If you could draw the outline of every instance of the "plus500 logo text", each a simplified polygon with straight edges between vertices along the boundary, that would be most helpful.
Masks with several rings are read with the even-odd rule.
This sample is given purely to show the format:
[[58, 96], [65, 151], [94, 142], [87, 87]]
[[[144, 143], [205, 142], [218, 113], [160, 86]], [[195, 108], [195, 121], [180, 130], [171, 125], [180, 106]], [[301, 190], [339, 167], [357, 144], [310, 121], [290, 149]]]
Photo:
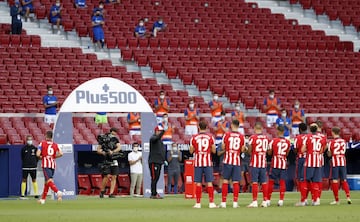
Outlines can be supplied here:
[[137, 102], [137, 97], [136, 92], [115, 91], [111, 91], [107, 84], [106, 84], [102, 87], [105, 93], [96, 94], [98, 93], [92, 93], [88, 90], [77, 90], [76, 93], [76, 103], [79, 104], [83, 103], [92, 104], [136, 104]]

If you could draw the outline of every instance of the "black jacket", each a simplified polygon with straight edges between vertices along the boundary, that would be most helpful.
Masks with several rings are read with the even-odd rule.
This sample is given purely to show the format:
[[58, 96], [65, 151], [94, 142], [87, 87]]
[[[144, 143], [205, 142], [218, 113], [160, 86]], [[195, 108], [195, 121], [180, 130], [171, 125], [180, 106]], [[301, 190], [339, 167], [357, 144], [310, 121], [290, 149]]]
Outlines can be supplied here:
[[32, 169], [30, 168], [36, 169], [37, 167], [38, 157], [37, 159], [36, 153], [38, 149], [33, 145], [26, 145], [22, 148], [21, 152], [22, 162], [22, 168], [27, 168]]
[[164, 131], [162, 131], [159, 135], [153, 134], [150, 139], [150, 150], [148, 163], [154, 163], [163, 164], [166, 159], [165, 155], [166, 151], [164, 147], [164, 145], [161, 139], [164, 133]]

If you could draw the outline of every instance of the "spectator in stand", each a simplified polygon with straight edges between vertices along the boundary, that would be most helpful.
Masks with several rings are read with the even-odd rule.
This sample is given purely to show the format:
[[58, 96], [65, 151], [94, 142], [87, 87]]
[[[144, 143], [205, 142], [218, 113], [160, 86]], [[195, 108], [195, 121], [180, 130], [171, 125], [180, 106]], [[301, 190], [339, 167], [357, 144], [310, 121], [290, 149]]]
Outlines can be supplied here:
[[290, 138], [291, 121], [289, 117], [287, 117], [287, 113], [286, 109], [282, 109], [281, 112], [281, 117], [277, 118], [276, 123], [276, 127], [280, 126], [284, 126], [285, 131], [284, 132], [284, 137], [289, 140]]
[[104, 20], [104, 19], [101, 13], [101, 10], [97, 9], [95, 12], [95, 13], [92, 18], [92, 22], [93, 38], [94, 38], [93, 40], [96, 44], [98, 49], [103, 50], [105, 43], [105, 39], [103, 27], [105, 23]]
[[16, 34], [20, 35], [22, 31], [22, 21], [21, 17], [22, 13], [22, 8], [20, 5], [20, 4], [19, 0], [16, 0], [13, 6], [12, 7], [11, 5], [10, 14], [12, 18], [11, 29], [11, 33], [12, 35]]
[[169, 123], [168, 115], [166, 112], [163, 116], [163, 121], [160, 125], [165, 129], [166, 129], [162, 137], [162, 141], [167, 151], [171, 149], [171, 145], [173, 142], [172, 138], [174, 130], [174, 128], [170, 122]]
[[219, 98], [217, 93], [216, 92], [213, 96], [213, 100], [209, 102], [210, 110], [211, 108], [211, 114], [212, 118], [211, 119], [211, 123], [212, 125], [216, 124], [220, 119], [221, 121], [221, 112], [225, 111], [224, 110], [222, 102], [219, 102], [218, 100]]
[[267, 123], [267, 127], [272, 127], [272, 126], [276, 121], [280, 112], [280, 101], [279, 99], [275, 97], [275, 92], [272, 88], [270, 91], [269, 89], [269, 95], [268, 97], [264, 99], [264, 105], [263, 107], [267, 115], [266, 121]]
[[154, 22], [152, 30], [152, 34], [155, 38], [156, 37], [158, 32], [162, 32], [166, 30], [167, 26], [166, 23], [163, 22], [163, 18], [161, 17], [159, 17], [157, 21]]
[[243, 111], [242, 111], [240, 106], [240, 102], [237, 102], [235, 105], [235, 111], [233, 111], [231, 115], [232, 115], [232, 120], [238, 119], [237, 120], [239, 121], [239, 125], [238, 129], [240, 133], [244, 135], [245, 134], [244, 129], [245, 116]]
[[104, 3], [105, 2], [101, 1], [99, 2], [99, 6], [93, 9], [93, 14], [94, 16], [96, 12], [99, 11], [100, 11], [100, 13], [103, 17], [104, 18], [105, 18], [106, 10], [104, 8]]
[[39, 159], [38, 158], [36, 154], [38, 149], [33, 144], [32, 136], [27, 136], [26, 139], [26, 145], [22, 148], [21, 152], [22, 164], [22, 176], [21, 191], [21, 195], [20, 199], [25, 199], [25, 192], [27, 185], [27, 179], [29, 175], [31, 176], [34, 194], [35, 194], [35, 198], [38, 198], [38, 185], [36, 180], [37, 172], [37, 164]]
[[278, 138], [275, 138], [270, 142], [268, 150], [268, 155], [272, 156], [271, 166], [269, 174], [268, 195], [268, 200], [267, 205], [270, 206], [271, 197], [273, 190], [274, 185], [276, 180], [279, 184], [279, 192], [280, 196], [277, 206], [283, 206], [284, 198], [286, 190], [287, 164], [287, 157], [290, 150], [291, 145], [289, 140], [285, 139], [284, 134], [285, 130], [284, 126], [281, 125], [277, 127], [277, 134]]
[[86, 8], [87, 7], [86, 2], [86, 0], [75, 0], [75, 7], [78, 8]]
[[56, 120], [58, 101], [57, 97], [53, 95], [53, 90], [52, 86], [48, 85], [47, 88], [47, 96], [46, 94], [43, 98], [43, 103], [45, 110], [44, 122], [47, 123], [52, 126], [56, 121]]
[[135, 29], [134, 33], [135, 37], [144, 38], [148, 37], [148, 34], [146, 29], [145, 24], [143, 19], [140, 19], [138, 24], [135, 28]]
[[170, 101], [169, 99], [165, 97], [165, 91], [161, 90], [160, 93], [159, 98], [157, 98], [154, 102], [155, 111], [156, 115], [157, 122], [158, 124], [163, 122], [163, 116], [165, 113], [169, 113], [170, 109]]
[[119, 0], [106, 0], [106, 3], [121, 3], [121, 1]]
[[339, 178], [340, 180], [341, 186], [345, 193], [347, 198], [347, 204], [351, 204], [352, 202], [350, 198], [350, 191], [349, 186], [346, 179], [347, 178], [346, 173], [347, 175], [346, 164], [346, 159], [345, 155], [347, 147], [346, 141], [344, 139], [340, 138], [340, 134], [341, 130], [337, 127], [332, 127], [332, 135], [334, 139], [330, 141], [328, 146], [329, 148], [327, 152], [329, 157], [332, 157], [331, 161], [332, 169], [331, 168], [332, 175], [332, 181], [331, 185], [335, 200], [330, 203], [332, 205], [340, 205], [338, 192], [339, 190]]
[[95, 122], [99, 127], [102, 131], [102, 126], [103, 124], [107, 124], [108, 122], [107, 113], [105, 112], [97, 112], [95, 116]]
[[171, 193], [172, 187], [172, 181], [174, 181], [174, 185], [173, 192], [175, 194], [177, 194], [178, 190], [178, 182], [180, 175], [181, 171], [180, 170], [180, 163], [182, 160], [182, 154], [180, 150], [178, 148], [176, 143], [173, 143], [170, 150], [167, 152], [168, 172], [168, 178], [167, 185], [168, 183], [167, 189], [168, 187], [168, 193]]
[[58, 30], [57, 34], [61, 34], [60, 28], [61, 22], [61, 13], [62, 7], [60, 1], [61, 0], [56, 0], [56, 3], [51, 6], [50, 11], [50, 21], [52, 25], [56, 25]]
[[25, 21], [26, 23], [29, 18], [30, 13], [33, 13], [35, 8], [34, 9], [33, 2], [32, 0], [22, 0], [22, 8], [25, 19]]
[[[140, 197], [141, 195], [141, 188], [143, 177], [142, 155], [142, 153], [138, 150], [140, 145], [136, 142], [132, 144], [133, 151], [128, 154], [128, 159], [130, 167], [130, 175], [131, 179], [130, 192], [130, 196]], [[136, 185], [136, 194], [134, 194], [135, 187]]]
[[129, 132], [130, 136], [137, 135], [141, 135], [141, 114], [137, 112], [129, 112], [127, 116], [127, 121], [129, 125]]
[[192, 98], [189, 102], [189, 107], [185, 110], [184, 114], [186, 122], [185, 125], [185, 135], [193, 135], [198, 133], [199, 114], [199, 109], [197, 109], [195, 108], [195, 104], [193, 99]]
[[305, 114], [303, 109], [300, 109], [300, 103], [297, 99], [295, 102], [294, 108], [290, 111], [290, 116], [292, 124], [292, 135], [295, 136], [299, 134], [299, 124], [305, 122]]

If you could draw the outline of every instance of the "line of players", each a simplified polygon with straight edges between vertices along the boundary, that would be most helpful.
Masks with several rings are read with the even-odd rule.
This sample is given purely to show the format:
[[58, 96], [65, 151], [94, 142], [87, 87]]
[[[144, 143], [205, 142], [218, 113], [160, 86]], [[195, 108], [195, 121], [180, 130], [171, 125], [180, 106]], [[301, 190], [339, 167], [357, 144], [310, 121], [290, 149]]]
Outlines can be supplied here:
[[[284, 138], [284, 126], [277, 126], [277, 138], [270, 140], [267, 136], [262, 133], [263, 128], [260, 122], [255, 123], [254, 130], [255, 134], [253, 134], [246, 143], [244, 135], [238, 132], [239, 124], [239, 120], [233, 120], [231, 124], [231, 131], [225, 133], [222, 139], [221, 149], [224, 151], [223, 170], [222, 199], [219, 205], [214, 204], [213, 171], [212, 153], [216, 152], [215, 140], [211, 133], [207, 133], [207, 124], [204, 120], [199, 122], [199, 133], [191, 137], [190, 144], [190, 153], [194, 154], [195, 175], [194, 175], [196, 202], [193, 208], [201, 208], [202, 185], [202, 181], [203, 174], [207, 185], [207, 192], [209, 196], [209, 208], [226, 208], [229, 181], [231, 180], [233, 184], [233, 208], [239, 208], [238, 197], [240, 189], [241, 172], [240, 163], [240, 153], [245, 152], [251, 154], [250, 169], [253, 201], [246, 207], [253, 208], [258, 207], [258, 198], [259, 184], [262, 188], [263, 200], [260, 207], [267, 207], [271, 205], [271, 198], [275, 181], [279, 181], [280, 198], [277, 205], [283, 207], [286, 187], [287, 156], [291, 148], [291, 144], [289, 140]], [[306, 124], [300, 124], [300, 134], [296, 138], [294, 146], [294, 150], [297, 154], [297, 175], [299, 182], [301, 196], [301, 200], [294, 206], [303, 206], [307, 205], [307, 195], [311, 192], [312, 205], [316, 206], [320, 205], [320, 201], [322, 186], [322, 168], [324, 164], [324, 151], [332, 158], [332, 188], [335, 199], [330, 205], [335, 205], [339, 204], [339, 177], [341, 185], [346, 194], [348, 204], [351, 204], [349, 187], [346, 180], [346, 161], [345, 157], [346, 147], [346, 141], [340, 138], [340, 130], [337, 126], [332, 129], [332, 134], [333, 138], [327, 145], [326, 136], [317, 131], [320, 129], [315, 122], [310, 125], [310, 133], [306, 134], [307, 128]], [[266, 155], [272, 156], [270, 170], [268, 176], [266, 168], [267, 166]]]

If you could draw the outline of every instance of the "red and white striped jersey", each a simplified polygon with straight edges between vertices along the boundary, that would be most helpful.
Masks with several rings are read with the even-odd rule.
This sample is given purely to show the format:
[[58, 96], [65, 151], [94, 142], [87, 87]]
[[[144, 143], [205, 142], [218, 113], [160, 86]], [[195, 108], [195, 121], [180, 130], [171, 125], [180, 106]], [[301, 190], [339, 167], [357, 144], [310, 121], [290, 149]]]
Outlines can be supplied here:
[[194, 147], [194, 161], [195, 167], [206, 167], [214, 165], [212, 164], [211, 149], [214, 144], [215, 140], [214, 138], [211, 134], [207, 133], [198, 133], [200, 134], [193, 135], [190, 141], [190, 145]]
[[251, 157], [250, 166], [260, 168], [266, 168], [266, 153], [268, 149], [269, 142], [269, 138], [267, 136], [259, 134], [254, 135], [250, 136], [249, 141], [249, 145], [251, 145], [252, 149]]
[[[327, 143], [327, 139], [326, 135], [321, 133], [321, 132], [316, 133], [319, 135], [320, 135], [325, 142], [325, 145]], [[321, 166], [324, 166], [325, 162], [324, 157], [324, 155], [321, 155]], [[325, 151], [326, 145], [322, 151], [322, 153], [325, 152]]]
[[340, 138], [335, 138], [329, 142], [329, 148], [331, 152], [332, 156], [332, 161], [331, 159], [332, 165], [333, 167], [346, 166], [346, 159], [345, 155], [346, 149], [346, 143], [344, 139]]
[[244, 137], [241, 133], [237, 132], [226, 132], [223, 137], [222, 142], [225, 146], [225, 150], [223, 162], [225, 164], [233, 165], [237, 165], [240, 166], [240, 157], [241, 149], [244, 145], [245, 138]]
[[54, 169], [56, 168], [56, 164], [55, 160], [57, 152], [60, 150], [57, 144], [51, 141], [42, 141], [39, 146], [40, 151], [41, 149], [42, 163], [42, 168], [50, 168]]
[[302, 152], [301, 149], [303, 145], [303, 142], [305, 138], [308, 135], [306, 134], [300, 134], [296, 136], [294, 143], [294, 149], [296, 150], [297, 154], [297, 158], [305, 158], [306, 156], [306, 152]]
[[283, 169], [287, 169], [287, 156], [291, 146], [290, 141], [284, 138], [276, 138], [272, 140], [269, 145], [269, 149], [272, 150], [272, 155], [271, 168]]
[[322, 136], [318, 134], [311, 134], [306, 137], [305, 136], [304, 143], [302, 143], [306, 145], [306, 152], [307, 154], [306, 159], [305, 166], [310, 167], [322, 167], [323, 151], [326, 145], [326, 140], [324, 140]]

